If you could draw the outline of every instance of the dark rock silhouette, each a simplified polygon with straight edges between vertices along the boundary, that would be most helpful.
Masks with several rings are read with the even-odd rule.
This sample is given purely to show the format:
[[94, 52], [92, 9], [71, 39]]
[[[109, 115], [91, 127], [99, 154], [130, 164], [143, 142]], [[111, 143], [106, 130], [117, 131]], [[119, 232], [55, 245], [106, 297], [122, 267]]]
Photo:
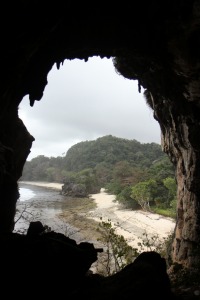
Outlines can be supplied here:
[[[1, 247], [1, 257], [4, 258], [1, 265], [2, 279], [2, 289], [8, 297], [13, 297], [20, 286], [31, 293], [32, 296], [38, 296], [49, 297], [54, 296], [59, 297], [65, 294], [67, 299], [77, 299], [81, 298], [94, 299], [143, 299], [143, 297], [153, 298], [154, 300], [161, 299], [173, 299], [174, 296], [171, 291], [170, 281], [166, 269], [166, 264], [165, 259], [155, 252], [145, 252], [138, 256], [133, 263], [128, 265], [118, 273], [108, 277], [104, 277], [90, 272], [90, 267], [98, 258], [98, 253], [103, 249], [95, 249], [93, 244], [85, 242], [77, 244], [76, 241], [67, 237], [63, 234], [48, 230], [48, 232], [41, 222], [31, 222], [26, 235], [14, 234], [5, 237]], [[6, 287], [8, 283], [13, 288], [9, 289]], [[11, 255], [14, 251], [15, 256]]]
[[[171, 255], [172, 261], [180, 264], [189, 269], [188, 274], [197, 267], [200, 260], [200, 224], [199, 220], [200, 212], [200, 141], [199, 137], [200, 125], [200, 38], [200, 0], [173, 0], [161, 1], [156, 0], [124, 1], [119, 5], [114, 1], [68, 1], [64, 0], [50, 1], [3, 1], [2, 8], [1, 43], [0, 54], [2, 75], [0, 93], [1, 116], [0, 153], [0, 222], [1, 248], [1, 270], [3, 277], [2, 289], [5, 288], [7, 298], [13, 293], [19, 291], [17, 283], [23, 278], [22, 291], [25, 281], [30, 289], [28, 296], [40, 287], [53, 289], [55, 280], [62, 280], [65, 294], [72, 289], [75, 276], [68, 257], [66, 262], [64, 253], [58, 251], [60, 243], [42, 236], [29, 238], [13, 234], [16, 203], [19, 196], [17, 182], [22, 174], [23, 168], [35, 138], [30, 134], [18, 115], [19, 105], [25, 95], [29, 95], [31, 107], [35, 101], [41, 100], [48, 81], [48, 74], [55, 63], [58, 69], [65, 59], [81, 59], [86, 61], [93, 56], [115, 58], [114, 65], [118, 73], [128, 79], [138, 81], [138, 90], [145, 88], [149, 106], [153, 109], [154, 117], [160, 124], [162, 149], [170, 158], [176, 168], [177, 192], [177, 218]], [[147, 281], [143, 293], [151, 291]], [[29, 278], [31, 268], [35, 273], [35, 277]], [[146, 266], [150, 275], [154, 270], [150, 266]], [[74, 255], [79, 257], [77, 253], [83, 251], [78, 248]], [[60, 270], [65, 273], [61, 277]], [[115, 296], [119, 296], [116, 289]]]
[[90, 276], [90, 280], [87, 281], [88, 285], [85, 284], [81, 291], [77, 291], [74, 296], [78, 299], [81, 295], [88, 299], [121, 299], [125, 300], [136, 299], [154, 299], [158, 300], [163, 299], [176, 299], [176, 297], [173, 293], [171, 289], [170, 279], [169, 278], [167, 272], [165, 259], [160, 256], [157, 252], [152, 251], [148, 252], [144, 252], [137, 257], [134, 262], [128, 265], [123, 269], [119, 272], [113, 275], [108, 277], [104, 277], [97, 275]]

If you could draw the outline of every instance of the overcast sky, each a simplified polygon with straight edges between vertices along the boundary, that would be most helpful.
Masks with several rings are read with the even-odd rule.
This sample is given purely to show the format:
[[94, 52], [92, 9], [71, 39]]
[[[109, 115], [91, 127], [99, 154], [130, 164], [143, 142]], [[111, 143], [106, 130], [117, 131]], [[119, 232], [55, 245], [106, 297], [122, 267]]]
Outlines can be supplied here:
[[28, 96], [24, 97], [19, 107], [19, 116], [23, 121], [28, 130], [35, 138], [28, 160], [40, 155], [44, 155], [50, 157], [64, 156], [69, 148], [78, 142], [94, 140], [105, 135], [110, 135], [131, 140], [134, 139], [142, 143], [149, 143], [154, 142], [160, 144], [161, 140], [160, 129], [158, 122], [153, 117], [153, 113], [146, 103], [142, 92], [138, 93], [138, 82], [126, 79], [122, 76], [116, 73], [111, 59], [93, 57], [86, 62], [82, 60], [66, 60], [59, 70], [54, 66], [48, 75], [48, 84], [45, 88], [43, 98], [39, 101], [35, 101], [34, 106], [30, 106]]

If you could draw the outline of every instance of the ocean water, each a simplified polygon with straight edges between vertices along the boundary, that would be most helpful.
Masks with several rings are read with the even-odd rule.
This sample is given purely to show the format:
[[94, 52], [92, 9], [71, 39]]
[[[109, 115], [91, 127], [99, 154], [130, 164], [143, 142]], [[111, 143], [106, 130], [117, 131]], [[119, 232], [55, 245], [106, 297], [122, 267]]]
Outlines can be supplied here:
[[32, 198], [36, 195], [33, 191], [27, 188], [19, 188], [20, 197], [19, 197], [18, 201], [22, 202], [25, 201], [26, 201]]
[[[17, 202], [17, 208], [16, 212], [15, 221], [16, 221], [14, 231], [22, 234], [26, 234], [30, 224], [30, 222], [36, 221], [40, 221], [43, 225], [47, 225], [52, 230], [63, 234], [69, 236], [73, 235], [73, 239], [74, 239], [78, 242], [85, 240], [81, 234], [80, 229], [77, 228], [58, 217], [59, 213], [63, 213], [63, 209], [62, 204], [63, 199], [59, 192], [46, 189], [40, 191], [36, 190], [35, 192], [28, 188], [22, 187], [19, 186], [19, 190], [20, 196]], [[52, 201], [48, 201], [51, 195], [52, 193]], [[25, 202], [31, 200], [28, 204]], [[39, 195], [39, 198], [36, 197]], [[51, 205], [48, 203], [51, 202]]]

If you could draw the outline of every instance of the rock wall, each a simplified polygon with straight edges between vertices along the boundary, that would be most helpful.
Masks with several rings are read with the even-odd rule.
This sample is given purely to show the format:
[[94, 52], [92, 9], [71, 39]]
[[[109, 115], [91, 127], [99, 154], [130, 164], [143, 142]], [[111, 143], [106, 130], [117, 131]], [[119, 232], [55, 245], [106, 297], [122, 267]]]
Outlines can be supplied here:
[[41, 100], [47, 81], [47, 76], [55, 62], [58, 68], [64, 60], [77, 58], [87, 60], [90, 56], [115, 57], [115, 67], [123, 76], [132, 80], [138, 80], [139, 92], [141, 86], [146, 90], [147, 102], [154, 111], [154, 115], [160, 125], [162, 133], [162, 147], [176, 167], [176, 173], [178, 188], [177, 222], [172, 252], [173, 260], [188, 266], [194, 266], [199, 259], [200, 231], [199, 219], [200, 215], [199, 157], [200, 141], [199, 137], [200, 79], [200, 0], [178, 0], [162, 1], [158, 0], [124, 1], [119, 5], [112, 1], [107, 2], [103, 0], [96, 3], [92, 1], [77, 2], [60, 0], [45, 3], [38, 0], [22, 1], [14, 1], [10, 0], [3, 4], [2, 13], [4, 17], [1, 21], [1, 47], [0, 51], [2, 79], [0, 85], [0, 181], [0, 233], [8, 233], [12, 231], [16, 203], [18, 196], [17, 182], [21, 175], [22, 170], [34, 139], [18, 118], [18, 106], [25, 95], [29, 95], [31, 107], [37, 101]]

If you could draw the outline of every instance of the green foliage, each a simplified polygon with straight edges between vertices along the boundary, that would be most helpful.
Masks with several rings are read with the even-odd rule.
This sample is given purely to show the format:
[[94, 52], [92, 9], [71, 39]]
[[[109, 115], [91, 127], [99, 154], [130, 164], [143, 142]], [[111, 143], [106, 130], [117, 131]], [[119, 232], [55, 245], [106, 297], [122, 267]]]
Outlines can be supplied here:
[[116, 163], [113, 170], [113, 178], [116, 179], [120, 180], [120, 181], [132, 175], [132, 169], [128, 161], [120, 161]]
[[[162, 150], [160, 145], [153, 143], [142, 144], [135, 140], [129, 140], [115, 137], [110, 134], [92, 141], [87, 141], [76, 144], [69, 149], [65, 157], [49, 158], [41, 155], [31, 160], [26, 162], [21, 180], [36, 181], [42, 181], [66, 183], [72, 183], [76, 185], [82, 185], [85, 189], [86, 193], [90, 194], [98, 192], [102, 186], [106, 188], [107, 192], [116, 195], [116, 199], [127, 208], [135, 209], [138, 208], [138, 202], [143, 209], [155, 208], [169, 209], [173, 210], [176, 206], [174, 194], [174, 182], [172, 182], [174, 177], [174, 168], [168, 157]], [[140, 193], [143, 188], [143, 194], [131, 196], [131, 188], [139, 189], [138, 183], [140, 186]], [[155, 186], [149, 184], [152, 180]], [[144, 189], [144, 182], [147, 186]]]
[[173, 165], [170, 161], [167, 155], [166, 156], [160, 157], [158, 155], [158, 157], [152, 164], [149, 170], [149, 175], [156, 180], [162, 181], [164, 179], [168, 177], [170, 177], [174, 178], [175, 173], [175, 169]]
[[175, 179], [170, 177], [166, 177], [168, 178], [163, 179], [164, 186], [168, 189], [168, 197], [169, 201], [173, 201], [171, 200], [175, 199], [177, 191], [177, 185]]
[[175, 212], [176, 208], [176, 196], [177, 188], [176, 183], [174, 178], [168, 177], [162, 180], [160, 180], [150, 179], [146, 181], [142, 181], [132, 187], [130, 197], [137, 201], [141, 208], [145, 210], [150, 210], [150, 202], [151, 204], [151, 210], [156, 211], [160, 210], [161, 209], [170, 210]]
[[[166, 155], [162, 150], [160, 145], [154, 143], [142, 144], [135, 140], [129, 140], [115, 137], [111, 135], [108, 135], [92, 141], [88, 141], [77, 143], [68, 150], [65, 157], [49, 158], [42, 155], [35, 158], [25, 164], [22, 180], [40, 180], [47, 180], [47, 176], [45, 174], [45, 169], [52, 167], [59, 169], [61, 175], [63, 170], [70, 172], [79, 172], [85, 169], [92, 168], [101, 173], [101, 181], [104, 174], [109, 181], [110, 173], [115, 167], [116, 169], [112, 176], [115, 174], [124, 177], [126, 171], [126, 176], [132, 172], [130, 168], [136, 167], [146, 169], [144, 168], [149, 168], [156, 159], [165, 157]], [[38, 166], [41, 170], [41, 164], [43, 169], [42, 175], [37, 168]]]
[[138, 252], [141, 253], [145, 251], [155, 251], [163, 255], [164, 254], [166, 254], [164, 244], [166, 244], [166, 238], [160, 239], [158, 235], [156, 234], [152, 236], [149, 236], [146, 231], [143, 233], [143, 237], [141, 238], [141, 242], [138, 242], [139, 249]]
[[89, 169], [85, 169], [77, 173], [76, 174], [76, 179], [75, 179], [77, 184], [81, 184], [85, 186], [86, 192], [89, 194], [94, 193], [98, 190], [99, 191], [101, 186], [98, 183], [98, 181], [95, 174], [94, 170], [90, 168], [91, 169], [87, 168]]
[[116, 229], [120, 224], [113, 225], [110, 219], [106, 222], [100, 218], [101, 222], [100, 221], [99, 226], [97, 229], [101, 234], [101, 238], [99, 239], [103, 244], [105, 248], [105, 252], [106, 256], [104, 260], [101, 258], [99, 264], [102, 265], [98, 267], [98, 273], [105, 276], [109, 276], [123, 269], [127, 265], [134, 261], [137, 256], [144, 251], [155, 251], [157, 252], [167, 259], [168, 254], [167, 250], [168, 246], [171, 241], [171, 235], [166, 238], [160, 239], [158, 235], [149, 236], [146, 231], [142, 234], [144, 235], [140, 238], [142, 242], [138, 242], [138, 247], [134, 248], [129, 245], [127, 241], [123, 236], [116, 233]]
[[[175, 207], [166, 208], [154, 207], [156, 206], [152, 207], [152, 212], [156, 213], [160, 215], [162, 215], [166, 217], [169, 217], [175, 219], [176, 217], [176, 205], [173, 206]], [[174, 199], [174, 204], [176, 204], [176, 202]]]
[[95, 166], [94, 171], [96, 175], [96, 176], [98, 179], [98, 181], [102, 188], [103, 187], [107, 184], [107, 183], [111, 181], [112, 177], [112, 171], [109, 165], [108, 165], [103, 161], [99, 163]]
[[169, 210], [171, 214], [170, 216], [174, 218], [176, 218], [177, 203], [177, 201], [178, 200], [174, 199], [170, 202], [170, 209]]
[[107, 193], [111, 193], [112, 194], [117, 195], [121, 192], [123, 188], [120, 182], [115, 180], [112, 180], [112, 181], [106, 184], [105, 187]]
[[122, 191], [117, 194], [116, 199], [119, 203], [123, 205], [123, 207], [128, 209], [132, 209], [134, 210], [139, 208], [140, 207], [137, 201], [131, 198], [131, 193], [132, 189], [131, 186], [126, 186], [121, 190]]
[[99, 223], [99, 227], [97, 229], [101, 234], [102, 237], [99, 240], [104, 244], [106, 249], [105, 250], [107, 256], [105, 260], [104, 271], [104, 275], [111, 275], [117, 272], [122, 269], [128, 264], [132, 262], [134, 257], [137, 257], [138, 255], [137, 249], [130, 246], [128, 244], [125, 238], [121, 235], [117, 235], [115, 231], [116, 231], [116, 227], [112, 226], [111, 220], [106, 221], [108, 222], [102, 221]]
[[176, 191], [177, 187], [175, 179], [170, 177], [166, 177], [168, 178], [163, 179], [163, 182], [165, 186], [166, 186], [170, 193], [173, 197], [176, 195]]
[[79, 188], [83, 191], [85, 190], [85, 193], [88, 194], [96, 193], [100, 191], [101, 186], [98, 181], [96, 175], [95, 170], [91, 169], [87, 168], [89, 169], [85, 169], [79, 172], [66, 172], [63, 181], [65, 185], [72, 185], [70, 184], [76, 185], [76, 189]]
[[62, 163], [62, 157], [53, 158], [53, 157], [49, 158], [44, 156], [45, 155], [40, 155], [30, 161], [27, 161], [24, 166], [23, 173], [22, 177], [20, 178], [21, 180], [34, 181], [47, 181], [58, 182], [62, 182], [62, 167], [61, 169]]
[[151, 180], [141, 182], [132, 187], [131, 197], [138, 202], [142, 209], [146, 210], [150, 210], [150, 201], [151, 201], [156, 188], [156, 181], [152, 179], [149, 179]]
[[177, 189], [177, 185], [175, 179], [170, 177], [166, 177], [168, 178], [163, 179], [163, 183], [166, 188], [168, 192], [166, 195], [167, 195], [167, 199], [165, 203], [167, 204], [165, 208], [167, 207], [172, 217], [173, 216], [175, 219], [176, 214], [177, 198], [176, 200]]

